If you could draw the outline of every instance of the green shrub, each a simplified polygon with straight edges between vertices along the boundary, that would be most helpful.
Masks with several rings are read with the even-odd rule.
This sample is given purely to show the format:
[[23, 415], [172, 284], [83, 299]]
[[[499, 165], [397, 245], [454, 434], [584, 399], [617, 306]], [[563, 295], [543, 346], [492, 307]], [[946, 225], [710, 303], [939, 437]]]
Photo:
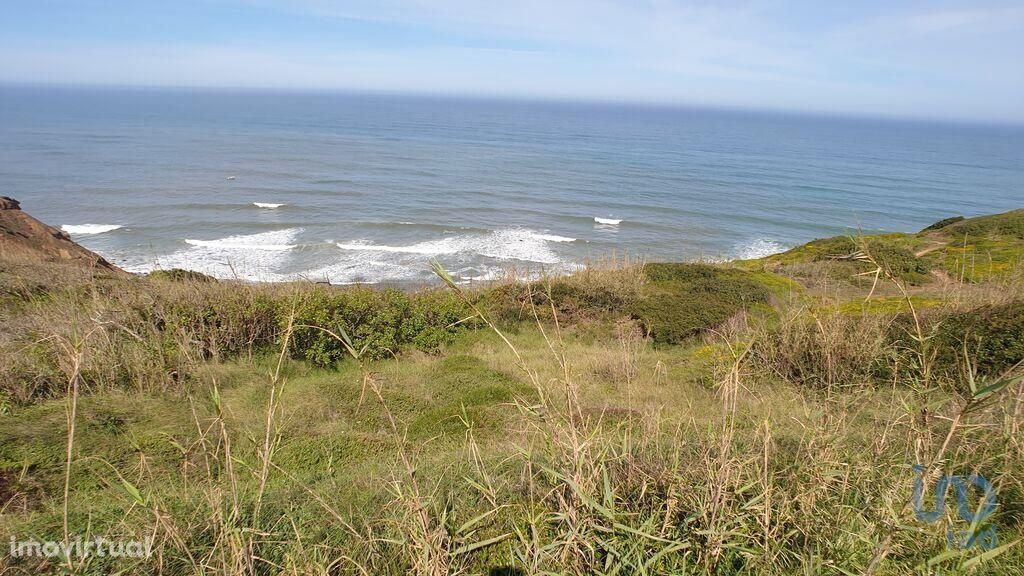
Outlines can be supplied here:
[[[396, 354], [403, 345], [412, 344], [423, 351], [435, 353], [453, 338], [460, 327], [459, 321], [469, 315], [467, 309], [454, 295], [443, 293], [427, 293], [411, 295], [395, 289], [379, 290], [358, 288], [342, 290], [315, 289], [303, 294], [297, 303], [295, 322], [300, 325], [324, 328], [340, 335], [343, 329], [352, 340], [354, 347], [369, 359], [383, 359]], [[293, 352], [319, 366], [328, 366], [348, 356], [345, 346], [333, 336], [317, 328], [301, 327], [293, 334], [292, 345]], [[280, 321], [285, 322], [287, 318], [283, 314]]]
[[471, 311], [457, 295], [449, 291], [432, 291], [415, 295], [411, 298], [409, 316], [403, 321], [402, 340], [413, 344], [419, 350], [432, 354], [440, 353], [442, 346], [450, 343], [461, 328], [476, 328], [479, 324], [478, 318], [470, 317]]
[[891, 243], [879, 240], [868, 240], [867, 245], [867, 251], [877, 264], [887, 270], [894, 276], [915, 284], [923, 282], [929, 271], [929, 266], [908, 249]]
[[640, 321], [644, 329], [655, 342], [669, 344], [678, 343], [707, 329], [716, 327], [752, 304], [769, 302], [769, 290], [751, 278], [748, 272], [702, 264], [675, 264], [659, 263], [644, 266], [649, 283], [642, 298], [631, 306], [631, 316]]
[[1000, 305], [987, 305], [970, 311], [957, 313], [937, 318], [933, 322], [937, 323], [936, 334], [931, 344], [936, 353], [936, 363], [938, 368], [948, 373], [960, 374], [964, 361], [965, 344], [967, 356], [978, 370], [979, 375], [988, 376], [999, 375], [1024, 359], [1024, 299]]
[[552, 302], [559, 319], [571, 321], [599, 317], [606, 314], [624, 311], [636, 299], [637, 294], [633, 291], [611, 283], [597, 282], [581, 282], [579, 278], [570, 276], [537, 282], [507, 284], [496, 287], [483, 297], [494, 319], [507, 324], [525, 319], [533, 320], [534, 309], [542, 319], [551, 319]]
[[197, 282], [210, 283], [217, 282], [217, 278], [195, 271], [177, 268], [163, 270], [156, 270], [149, 273], [146, 278], [176, 282]]
[[204, 358], [236, 356], [242, 354], [252, 354], [275, 343], [278, 331], [278, 316], [281, 305], [278, 299], [266, 292], [245, 287], [223, 287], [218, 286], [180, 298], [163, 298], [153, 304], [151, 309], [144, 308], [145, 302], [135, 312], [143, 319], [151, 319], [159, 330], [169, 337], [169, 345], [173, 347], [193, 344]]
[[[928, 272], [928, 265], [908, 249], [889, 241], [877, 238], [868, 238], [864, 244], [849, 236], [838, 236], [811, 242], [802, 248], [812, 255], [812, 259], [817, 262], [843, 260], [866, 248], [866, 252], [881, 266], [887, 269], [896, 276], [909, 281], [921, 281]], [[856, 271], [868, 271], [871, 267], [869, 263], [859, 262]]]

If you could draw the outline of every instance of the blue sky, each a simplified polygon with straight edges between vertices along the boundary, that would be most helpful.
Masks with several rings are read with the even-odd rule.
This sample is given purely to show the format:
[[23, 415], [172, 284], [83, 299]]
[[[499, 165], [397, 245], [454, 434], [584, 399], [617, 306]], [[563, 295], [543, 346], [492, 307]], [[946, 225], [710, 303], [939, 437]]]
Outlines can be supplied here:
[[365, 90], [652, 102], [824, 112], [1024, 122], [1024, 1], [765, 0], [748, 2], [669, 0], [507, 0], [503, 2], [459, 0], [3, 0], [0, 15], [0, 82]]

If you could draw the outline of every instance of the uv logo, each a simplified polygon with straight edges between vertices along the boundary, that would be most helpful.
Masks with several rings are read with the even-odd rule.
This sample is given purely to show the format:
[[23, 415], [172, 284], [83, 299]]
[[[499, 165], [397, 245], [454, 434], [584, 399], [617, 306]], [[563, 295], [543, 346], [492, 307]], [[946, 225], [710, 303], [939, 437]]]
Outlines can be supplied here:
[[[912, 498], [912, 503], [917, 519], [923, 522], [930, 523], [937, 521], [945, 514], [946, 495], [951, 484], [956, 494], [958, 516], [970, 526], [966, 531], [956, 531], [951, 527], [947, 534], [947, 544], [952, 548], [969, 548], [977, 545], [986, 551], [997, 547], [998, 542], [994, 526], [990, 526], [983, 530], [978, 530], [986, 518], [993, 513], [997, 504], [995, 491], [990, 482], [981, 475], [973, 474], [968, 476], [954, 475], [947, 475], [940, 477], [935, 486], [934, 493], [935, 507], [931, 512], [924, 510], [924, 466], [914, 464], [913, 468], [917, 473]], [[972, 509], [969, 497], [971, 487], [981, 490], [981, 499], [978, 508]]]

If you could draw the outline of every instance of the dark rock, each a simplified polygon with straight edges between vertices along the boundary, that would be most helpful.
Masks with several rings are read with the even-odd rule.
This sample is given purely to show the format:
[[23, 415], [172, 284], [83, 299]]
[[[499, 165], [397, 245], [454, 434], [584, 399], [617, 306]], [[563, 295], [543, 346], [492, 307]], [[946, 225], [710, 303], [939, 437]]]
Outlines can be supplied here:
[[12, 198], [4, 196], [0, 196], [0, 210], [20, 210], [20, 202]]

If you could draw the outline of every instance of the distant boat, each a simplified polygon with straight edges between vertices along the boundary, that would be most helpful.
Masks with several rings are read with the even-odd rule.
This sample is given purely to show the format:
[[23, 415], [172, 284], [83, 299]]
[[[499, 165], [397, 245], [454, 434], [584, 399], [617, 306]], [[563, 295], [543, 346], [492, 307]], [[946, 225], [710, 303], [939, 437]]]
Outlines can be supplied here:
[[608, 218], [594, 217], [594, 221], [599, 224], [612, 225], [616, 225], [620, 224], [623, 220], [621, 219], [612, 219]]
[[228, 180], [235, 180], [236, 178], [236, 176], [229, 176], [225, 179]]

